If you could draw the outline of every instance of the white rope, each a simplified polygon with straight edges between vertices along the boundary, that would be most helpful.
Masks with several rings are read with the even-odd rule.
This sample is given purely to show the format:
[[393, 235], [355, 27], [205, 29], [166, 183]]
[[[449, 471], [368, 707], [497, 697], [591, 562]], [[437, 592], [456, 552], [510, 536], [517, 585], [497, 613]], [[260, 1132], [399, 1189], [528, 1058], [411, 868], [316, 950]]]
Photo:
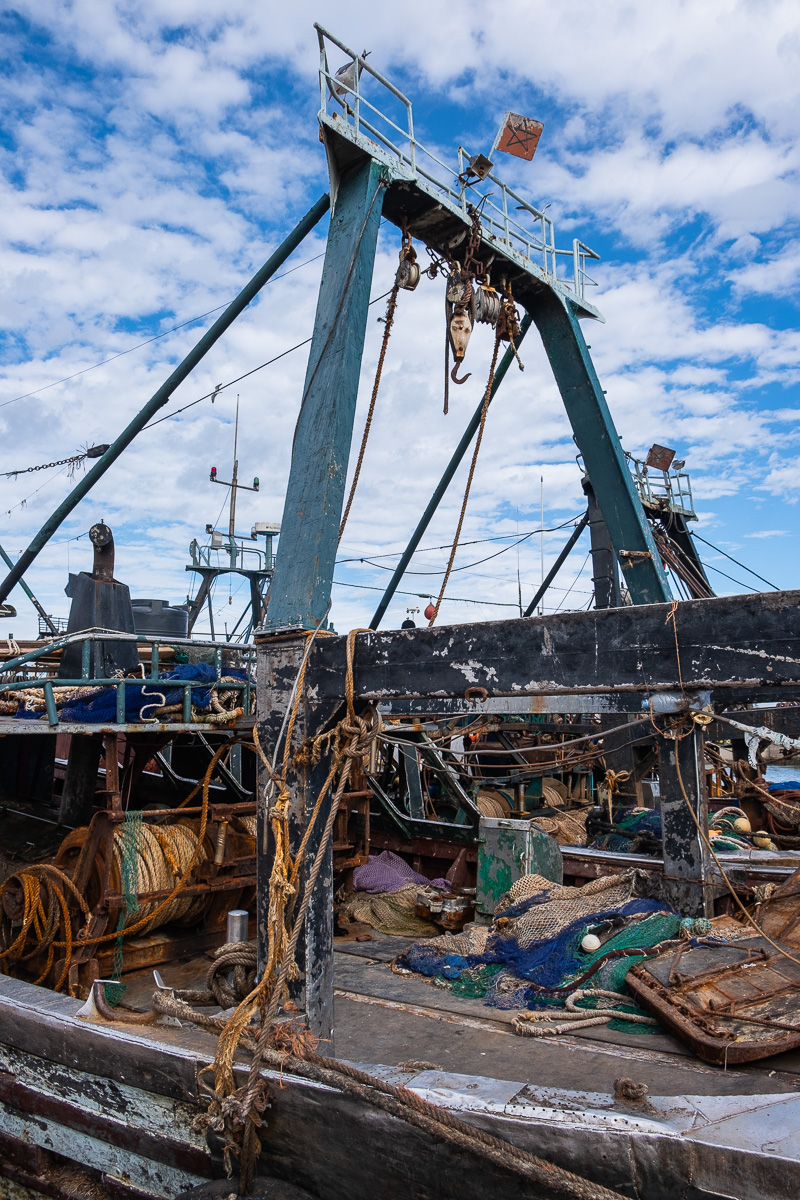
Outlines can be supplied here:
[[[543, 1037], [576, 1031], [582, 1028], [607, 1024], [615, 1018], [633, 1023], [655, 1026], [659, 1023], [653, 1018], [612, 1007], [616, 1004], [630, 1002], [628, 998], [617, 992], [600, 989], [578, 989], [566, 998], [564, 1011], [524, 1011], [515, 1015], [512, 1022], [513, 1032], [520, 1036]], [[598, 1010], [578, 1009], [577, 1002], [584, 998], [598, 1001]], [[541, 1021], [551, 1023], [546, 1027], [538, 1026]]]

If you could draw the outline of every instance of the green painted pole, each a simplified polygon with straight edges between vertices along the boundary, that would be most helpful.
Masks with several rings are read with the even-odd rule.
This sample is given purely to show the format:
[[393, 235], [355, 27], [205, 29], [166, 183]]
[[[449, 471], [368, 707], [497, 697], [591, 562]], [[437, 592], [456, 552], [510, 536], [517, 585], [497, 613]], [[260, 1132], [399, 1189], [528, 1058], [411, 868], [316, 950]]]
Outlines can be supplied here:
[[[57, 633], [56, 627], [52, 620], [27, 584], [24, 579], [20, 579], [19, 584], [38, 613], [53, 634]], [[0, 544], [0, 555], [7, 565], [9, 567], [13, 569], [14, 563]]]
[[[473, 415], [396, 568], [381, 599], [370, 624], [371, 629], [377, 629], [400, 582], [410, 561], [433, 517], [457, 469], [465, 455], [479, 427], [483, 405], [482, 399]], [[509, 347], [496, 370], [490, 396], [491, 403], [515, 356], [513, 350]], [[521, 343], [532, 322], [531, 317], [526, 313], [521, 323], [517, 346]]]
[[571, 551], [589, 522], [589, 515], [588, 510], [569, 538], [523, 615], [525, 618], [533, 615], [537, 605], [548, 589]]
[[320, 220], [330, 207], [330, 198], [326, 193], [315, 204], [195, 346], [103, 455], [47, 520], [0, 586], [0, 603], [4, 600], [61, 524], [158, 411], [168, 402], [174, 390], [183, 381]]

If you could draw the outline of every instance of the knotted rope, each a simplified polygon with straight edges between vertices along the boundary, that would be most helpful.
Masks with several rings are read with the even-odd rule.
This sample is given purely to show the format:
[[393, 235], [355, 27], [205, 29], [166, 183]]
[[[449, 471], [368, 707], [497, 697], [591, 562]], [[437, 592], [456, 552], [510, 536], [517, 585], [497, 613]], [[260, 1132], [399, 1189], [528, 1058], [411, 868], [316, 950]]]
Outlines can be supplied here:
[[[275, 849], [269, 885], [267, 959], [262, 978], [236, 1009], [221, 1031], [217, 1053], [213, 1064], [214, 1096], [211, 1107], [212, 1116], [222, 1118], [233, 1153], [239, 1153], [242, 1190], [247, 1191], [251, 1185], [255, 1160], [261, 1148], [258, 1136], [263, 1082], [259, 1071], [279, 1032], [274, 1023], [280, 1004], [288, 1001], [288, 983], [298, 977], [295, 953], [306, 915], [331, 839], [338, 808], [355, 764], [363, 761], [382, 726], [373, 706], [365, 717], [355, 712], [353, 669], [355, 637], [361, 630], [352, 630], [347, 639], [347, 667], [345, 683], [346, 714], [330, 731], [321, 733], [299, 748], [295, 762], [317, 765], [325, 751], [330, 755], [330, 766], [318, 794], [295, 857], [291, 858], [289, 838], [289, 815], [292, 802], [287, 783], [293, 731], [300, 702], [307, 658], [303, 660], [286, 732], [282, 768], [275, 772], [259, 744], [259, 750], [277, 795], [271, 805], [269, 815]], [[317, 849], [297, 908], [300, 878], [310, 839], [318, 827], [323, 803], [335, 779], [335, 786]], [[236, 1085], [233, 1070], [234, 1056], [246, 1035], [254, 1050], [247, 1085], [241, 1090]], [[260, 1029], [254, 1040], [247, 1028], [259, 1009], [261, 1013]]]

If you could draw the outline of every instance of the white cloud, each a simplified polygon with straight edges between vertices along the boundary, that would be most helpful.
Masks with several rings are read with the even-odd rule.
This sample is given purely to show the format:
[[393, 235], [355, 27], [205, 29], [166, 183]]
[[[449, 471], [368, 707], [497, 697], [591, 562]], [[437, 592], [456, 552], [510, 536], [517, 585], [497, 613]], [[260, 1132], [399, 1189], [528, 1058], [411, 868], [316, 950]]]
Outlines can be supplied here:
[[[469, 106], [453, 118], [452, 136], [486, 139], [504, 108], [545, 99], [560, 106], [532, 166], [508, 160], [505, 173], [534, 198], [551, 199], [565, 240], [600, 227], [620, 251], [597, 272], [606, 326], [584, 326], [624, 444], [635, 453], [664, 440], [689, 457], [697, 497], [735, 502], [739, 496], [797, 497], [794, 397], [762, 404], [763, 389], [794, 386], [800, 377], [798, 332], [747, 318], [720, 296], [719, 280], [732, 279], [738, 297], [790, 295], [798, 271], [791, 233], [800, 210], [794, 118], [800, 86], [797, 8], [785, 2], [632, 5], [509, 1], [501, 10], [466, 0], [456, 14], [443, 0], [407, 3], [400, 28], [395, 10], [351, 0], [328, 19], [346, 40], [372, 49], [377, 68], [402, 74], [421, 121], [451, 145], [436, 124], [436, 106], [458, 100]], [[37, 68], [22, 62], [13, 30], [3, 45], [11, 79], [0, 85], [10, 142], [1, 152], [0, 316], [8, 337], [1, 401], [49, 384], [231, 298], [325, 184], [324, 154], [316, 139], [316, 48], [311, 23], [319, 8], [303, 0], [280, 12], [240, 0], [158, 0], [54, 5], [32, 0], [21, 9], [54, 39]], [[442, 280], [402, 299], [373, 434], [345, 543], [354, 552], [401, 549], [480, 395], [491, 349], [487, 331], [478, 330], [468, 351], [473, 380], [452, 392], [452, 416], [442, 417]], [[182, 570], [188, 541], [215, 517], [223, 496], [206, 481], [211, 459], [222, 469], [230, 454], [234, 390], [139, 439], [56, 536], [72, 537], [102, 515], [118, 528], [120, 574], [143, 592], [182, 599], [189, 577]], [[538, 525], [539, 477], [545, 478], [546, 524], [558, 524], [584, 506], [571, 432], [541, 347], [532, 333], [523, 347], [524, 376], [512, 370], [491, 410], [463, 536], [467, 541], [497, 534]], [[194, 327], [0, 411], [9, 467], [63, 458], [86, 442], [111, 440], [199, 336]], [[246, 438], [240, 469], [261, 477], [261, 494], [242, 498], [242, 522], [279, 517], [307, 351], [301, 350], [239, 385]], [[176, 407], [265, 360], [311, 333], [319, 262], [289, 276], [247, 313], [173, 397]], [[457, 577], [451, 594], [517, 602], [516, 549]], [[54, 612], [65, 613], [64, 569], [90, 561], [86, 541], [48, 547], [30, 577]], [[0, 542], [17, 554], [69, 486], [61, 474], [0, 523]], [[464, 464], [425, 540], [445, 544], [455, 528], [467, 468]], [[336, 626], [364, 623], [379, 593], [336, 590]], [[369, 324], [356, 435], [360, 429], [381, 335], [377, 306]], [[540, 573], [538, 537], [519, 546], [519, 576], [530, 594]], [[390, 286], [398, 240], [392, 230], [377, 260], [374, 295]], [[43, 481], [30, 476], [0, 484], [3, 513]], [[386, 572], [350, 567], [346, 577], [379, 588]], [[557, 585], [570, 588], [586, 555], [579, 546]], [[688, 247], [675, 232], [693, 218], [703, 228]], [[436, 576], [409, 576], [409, 590], [435, 590]], [[319, 253], [324, 243], [315, 235], [288, 265]], [[546, 535], [545, 562], [551, 562], [567, 534]], [[478, 560], [490, 546], [466, 548], [458, 563]], [[462, 619], [477, 611], [455, 603], [442, 615]], [[761, 519], [780, 527], [778, 507]], [[569, 603], [587, 586], [588, 566]]]

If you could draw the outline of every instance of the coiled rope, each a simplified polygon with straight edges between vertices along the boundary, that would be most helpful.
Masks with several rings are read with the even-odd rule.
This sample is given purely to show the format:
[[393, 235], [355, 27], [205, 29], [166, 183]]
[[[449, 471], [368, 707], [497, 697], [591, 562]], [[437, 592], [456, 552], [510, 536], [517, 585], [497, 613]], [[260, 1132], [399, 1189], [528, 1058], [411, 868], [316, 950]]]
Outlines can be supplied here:
[[[0, 900], [4, 913], [1, 929], [5, 945], [0, 951], [0, 967], [28, 962], [46, 952], [46, 964], [36, 983], [42, 984], [50, 972], [57, 948], [64, 951], [63, 965], [53, 989], [60, 992], [68, 976], [74, 948], [107, 943], [120, 937], [117, 929], [98, 936], [88, 937], [91, 909], [69, 877], [58, 865], [34, 864], [20, 870], [0, 884]], [[192, 872], [202, 853], [208, 817], [209, 789], [215, 767], [226, 747], [222, 745], [214, 754], [202, 782], [202, 807], [194, 845], [190, 850], [185, 834], [164, 834], [165, 827], [160, 827], [160, 837], [151, 831], [155, 844], [148, 839], [143, 859], [148, 880], [161, 877], [156, 850], [158, 846], [162, 861], [168, 865], [167, 851], [181, 876], [165, 873], [163, 887], [171, 887], [170, 894], [154, 906], [147, 905], [143, 914], [128, 914], [123, 927], [127, 937], [174, 919], [174, 904], [183, 889], [190, 883]], [[75, 933], [70, 905], [77, 906], [84, 919], [82, 928]], [[186, 904], [185, 917], [195, 899], [184, 898], [178, 904]], [[22, 921], [20, 932], [13, 936], [16, 921]]]

